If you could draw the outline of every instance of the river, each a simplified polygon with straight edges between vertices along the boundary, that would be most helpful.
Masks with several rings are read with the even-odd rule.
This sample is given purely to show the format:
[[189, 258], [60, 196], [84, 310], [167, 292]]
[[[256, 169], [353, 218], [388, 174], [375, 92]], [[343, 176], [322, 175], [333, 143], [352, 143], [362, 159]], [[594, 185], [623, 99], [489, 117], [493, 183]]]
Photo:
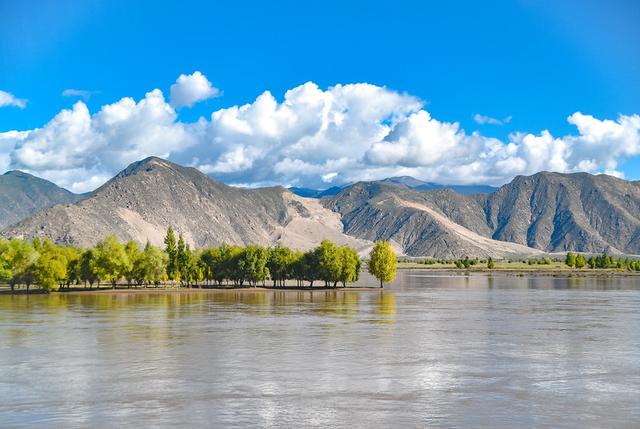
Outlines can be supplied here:
[[[485, 428], [640, 428], [640, 283], [637, 277], [588, 278], [473, 274], [469, 276], [421, 270], [404, 270], [386, 290], [285, 291], [213, 291], [178, 293], [74, 293], [0, 297], [0, 427], [307, 427], [396, 428], [400, 427]], [[376, 285], [374, 280], [365, 275], [360, 286]]]

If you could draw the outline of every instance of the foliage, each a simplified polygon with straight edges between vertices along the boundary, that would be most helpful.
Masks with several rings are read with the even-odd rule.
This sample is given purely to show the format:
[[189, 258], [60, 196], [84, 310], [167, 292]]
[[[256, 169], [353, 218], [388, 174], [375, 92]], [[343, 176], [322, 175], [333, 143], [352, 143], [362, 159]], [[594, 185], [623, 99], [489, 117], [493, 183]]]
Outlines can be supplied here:
[[489, 269], [494, 269], [495, 267], [495, 265], [492, 257], [490, 257], [488, 258], [487, 267]]
[[371, 274], [380, 281], [380, 287], [383, 288], [383, 282], [392, 282], [396, 275], [397, 265], [397, 259], [388, 241], [377, 241], [370, 254], [370, 258], [368, 266], [369, 273]]
[[[356, 250], [348, 246], [339, 246], [325, 239], [317, 248], [302, 253], [280, 245], [269, 249], [255, 244], [245, 247], [223, 244], [219, 247], [192, 250], [181, 233], [176, 241], [173, 229], [169, 228], [165, 241], [165, 251], [147, 242], [143, 250], [135, 240], [123, 244], [115, 235], [108, 235], [93, 248], [81, 249], [71, 246], [56, 245], [48, 239], [28, 241], [0, 239], [0, 281], [12, 284], [37, 284], [43, 289], [48, 291], [78, 283], [92, 288], [96, 283], [107, 282], [113, 287], [124, 279], [129, 286], [157, 285], [168, 280], [178, 282], [189, 287], [201, 285], [202, 281], [240, 285], [247, 283], [254, 286], [272, 279], [274, 286], [284, 286], [288, 280], [296, 280], [298, 287], [307, 282], [312, 287], [315, 281], [321, 280], [334, 287], [357, 281], [361, 267], [361, 261]], [[174, 271], [169, 275], [170, 268]]]

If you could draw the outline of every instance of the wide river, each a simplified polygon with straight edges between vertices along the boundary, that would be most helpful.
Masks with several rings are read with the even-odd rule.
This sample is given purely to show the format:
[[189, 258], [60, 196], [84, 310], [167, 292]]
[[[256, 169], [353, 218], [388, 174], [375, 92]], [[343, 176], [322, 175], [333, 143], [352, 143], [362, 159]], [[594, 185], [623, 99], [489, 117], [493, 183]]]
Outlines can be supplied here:
[[[0, 296], [0, 427], [322, 427], [378, 428], [419, 427], [482, 428], [640, 428], [640, 278], [525, 277], [503, 274], [468, 276], [407, 269], [386, 290], [348, 291], [208, 291], [191, 293], [75, 294]], [[376, 285], [367, 275], [358, 285]]]

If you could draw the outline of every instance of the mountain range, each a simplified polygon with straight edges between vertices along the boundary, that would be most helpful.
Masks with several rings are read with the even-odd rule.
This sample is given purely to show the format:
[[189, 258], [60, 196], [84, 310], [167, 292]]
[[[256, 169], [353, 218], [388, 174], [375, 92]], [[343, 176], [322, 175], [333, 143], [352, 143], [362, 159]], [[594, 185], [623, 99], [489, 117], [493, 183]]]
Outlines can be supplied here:
[[75, 194], [48, 181], [23, 172], [14, 170], [7, 172], [0, 176], [0, 230], [9, 225], [30, 216], [43, 209], [58, 204], [65, 204], [72, 203], [81, 199], [82, 195]]
[[[56, 241], [84, 246], [93, 244], [107, 233], [114, 233], [121, 238], [160, 244], [169, 225], [183, 233], [187, 241], [197, 247], [226, 243], [272, 245], [278, 242], [300, 249], [313, 247], [324, 238], [351, 245], [366, 253], [375, 240], [389, 240], [398, 253], [414, 256], [452, 257], [477, 256], [510, 257], [569, 251], [640, 254], [640, 182], [623, 180], [611, 176], [582, 173], [566, 174], [543, 172], [530, 176], [519, 176], [500, 188], [476, 187], [474, 191], [431, 184], [408, 177], [391, 178], [372, 182], [358, 182], [321, 195], [301, 196], [282, 187], [250, 189], [232, 187], [216, 181], [195, 169], [152, 157], [132, 164], [92, 193], [80, 197], [41, 179], [15, 172], [5, 174], [0, 182], [0, 195], [3, 199], [3, 236], [30, 238], [36, 236], [48, 236]], [[39, 201], [29, 205], [23, 201]]]
[[[424, 190], [449, 189], [462, 194], [468, 194], [491, 193], [495, 192], [498, 188], [486, 185], [444, 185], [431, 182], [427, 182], [408, 176], [399, 176], [382, 179], [379, 182], [407, 189]], [[300, 187], [288, 187], [290, 191], [300, 196], [312, 198], [321, 198], [338, 194], [343, 189], [351, 185], [346, 185], [342, 186], [335, 186], [322, 190]]]

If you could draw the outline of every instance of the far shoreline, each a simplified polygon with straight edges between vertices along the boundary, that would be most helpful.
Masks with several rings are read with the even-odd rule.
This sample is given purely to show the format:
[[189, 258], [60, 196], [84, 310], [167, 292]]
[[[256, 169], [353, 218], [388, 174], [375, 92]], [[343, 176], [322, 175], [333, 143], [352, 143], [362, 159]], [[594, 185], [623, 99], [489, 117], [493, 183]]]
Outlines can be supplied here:
[[[116, 295], [139, 294], [208, 293], [259, 292], [326, 292], [333, 291], [366, 292], [392, 290], [391, 283], [382, 288], [377, 285], [373, 286], [299, 286], [295, 285], [274, 287], [269, 285], [245, 286], [221, 285], [206, 285], [189, 287], [177, 285], [139, 286], [120, 284], [113, 288], [109, 285], [103, 284], [98, 287], [86, 288], [78, 285], [49, 292], [40, 289], [36, 286], [32, 286], [28, 291], [22, 286], [12, 291], [8, 285], [0, 285], [0, 295], [39, 295], [56, 294], [60, 295], [91, 294], [109, 294]], [[464, 277], [475, 275], [481, 276], [500, 275], [508, 277], [528, 277], [605, 278], [621, 278], [640, 277], [640, 273], [613, 269], [582, 269], [540, 268], [534, 267], [530, 269], [522, 268], [498, 268], [490, 269], [481, 267], [466, 269], [426, 266], [403, 266], [399, 264], [397, 268], [401, 272], [414, 271], [424, 274], [445, 275]]]

